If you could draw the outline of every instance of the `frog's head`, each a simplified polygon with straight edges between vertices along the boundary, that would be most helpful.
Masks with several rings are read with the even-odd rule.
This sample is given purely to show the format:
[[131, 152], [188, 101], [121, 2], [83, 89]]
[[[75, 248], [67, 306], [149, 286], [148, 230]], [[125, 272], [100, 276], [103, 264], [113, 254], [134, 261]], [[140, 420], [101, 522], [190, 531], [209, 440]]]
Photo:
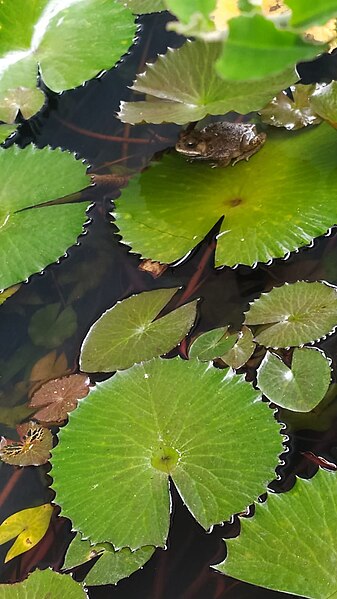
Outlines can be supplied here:
[[186, 156], [193, 158], [199, 158], [207, 157], [211, 152], [212, 148], [210, 148], [211, 141], [211, 137], [206, 135], [202, 132], [194, 130], [187, 132], [183, 131], [180, 135], [175, 147], [176, 151]]

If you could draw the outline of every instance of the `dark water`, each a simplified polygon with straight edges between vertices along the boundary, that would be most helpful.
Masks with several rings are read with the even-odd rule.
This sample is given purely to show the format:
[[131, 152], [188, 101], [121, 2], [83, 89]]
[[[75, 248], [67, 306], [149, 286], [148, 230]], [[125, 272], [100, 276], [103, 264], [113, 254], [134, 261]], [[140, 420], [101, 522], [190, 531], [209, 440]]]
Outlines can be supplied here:
[[[158, 287], [188, 285], [203, 259], [206, 263], [195, 296], [202, 298], [197, 326], [200, 331], [226, 324], [240, 325], [249, 301], [276, 284], [304, 279], [309, 281], [324, 280], [337, 285], [337, 231], [317, 241], [312, 248], [305, 248], [286, 260], [278, 260], [269, 266], [212, 269], [212, 232], [182, 265], [169, 268], [158, 280], [138, 269], [139, 259], [118, 241], [108, 215], [116, 189], [99, 186], [85, 193], [83, 199], [89, 198], [96, 203], [90, 210], [91, 223], [86, 233], [59, 264], [49, 266], [42, 275], [35, 275], [1, 308], [0, 335], [0, 363], [3, 374], [1, 381], [0, 408], [19, 406], [25, 401], [24, 381], [33, 365], [50, 350], [32, 345], [28, 333], [28, 324], [32, 316], [41, 306], [58, 303], [62, 306], [70, 302], [76, 311], [78, 322], [76, 334], [56, 348], [59, 356], [63, 351], [68, 368], [75, 370], [82, 340], [91, 325], [104, 311], [118, 300], [133, 293]], [[176, 47], [184, 41], [176, 35], [164, 33], [165, 15], [144, 17], [140, 21], [139, 38], [131, 54], [125, 57], [120, 65], [100, 78], [80, 88], [57, 96], [49, 92], [49, 106], [30, 122], [22, 125], [16, 141], [23, 146], [32, 141], [40, 147], [48, 145], [70, 149], [92, 164], [92, 171], [104, 174], [113, 163], [135, 168], [145, 167], [154, 153], [174, 145], [180, 128], [175, 125], [149, 125], [129, 127], [115, 118], [120, 99], [129, 99], [131, 94], [127, 87], [146, 62], [165, 52], [167, 46]], [[158, 550], [145, 567], [117, 585], [90, 589], [90, 598], [143, 599], [255, 599], [268, 599], [292, 596], [256, 588], [225, 577], [208, 567], [224, 559], [226, 549], [221, 539], [238, 533], [238, 522], [215, 527], [209, 535], [192, 519], [174, 491], [172, 522], [167, 551]], [[48, 467], [16, 469], [1, 463], [0, 515], [1, 521], [14, 512], [52, 500], [53, 495], [49, 488]], [[72, 537], [69, 522], [62, 518], [55, 518], [46, 536], [34, 549], [3, 567], [1, 581], [16, 581], [36, 567], [61, 567], [65, 550]], [[293, 485], [295, 475], [312, 476], [316, 468], [300, 453], [309, 449], [332, 460], [336, 451], [336, 427], [333, 421], [329, 430], [323, 434], [305, 430], [290, 438], [286, 462], [279, 472], [280, 480], [273, 485], [276, 490], [287, 490]], [[321, 57], [314, 65], [302, 65], [299, 70], [304, 82], [337, 77], [337, 56]], [[320, 345], [333, 360], [334, 375], [336, 379], [336, 335], [332, 335]], [[0, 425], [0, 434], [9, 435], [13, 432], [9, 425]], [[2, 560], [9, 547], [0, 545], [0, 556]]]

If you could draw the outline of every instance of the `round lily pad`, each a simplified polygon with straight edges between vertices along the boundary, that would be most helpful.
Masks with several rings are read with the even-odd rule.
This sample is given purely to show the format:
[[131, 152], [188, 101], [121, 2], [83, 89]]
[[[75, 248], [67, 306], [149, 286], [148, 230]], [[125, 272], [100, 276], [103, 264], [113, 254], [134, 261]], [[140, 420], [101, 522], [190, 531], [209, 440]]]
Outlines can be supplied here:
[[258, 370], [257, 377], [258, 386], [267, 398], [281, 407], [298, 412], [308, 412], [317, 406], [326, 394], [330, 383], [331, 371], [329, 362], [321, 350], [314, 348], [294, 349], [290, 368], [277, 356], [268, 351]]
[[27, 278], [33, 273], [38, 272], [62, 256], [83, 231], [83, 225], [86, 220], [87, 203], [66, 204], [43, 206], [46, 202], [60, 198], [87, 187], [89, 183], [85, 165], [69, 153], [47, 148], [39, 150], [33, 146], [29, 146], [22, 150], [15, 145], [7, 149], [0, 148], [0, 248], [1, 258], [0, 289], [8, 287]]
[[123, 547], [135, 549], [145, 545], [164, 546], [168, 533], [170, 509], [169, 476], [171, 477], [186, 505], [199, 523], [206, 529], [242, 510], [263, 492], [274, 473], [282, 447], [280, 428], [268, 406], [259, 400], [259, 395], [243, 377], [234, 375], [232, 371], [224, 372], [196, 360], [184, 361], [179, 358], [168, 360], [156, 358], [118, 373], [107, 381], [98, 384], [70, 415], [68, 426], [60, 431], [59, 445], [53, 450], [52, 465], [53, 487], [63, 514], [72, 520], [73, 527], [94, 543], [110, 541], [116, 549]]
[[67, 599], [87, 599], [88, 596], [82, 584], [74, 581], [71, 576], [62, 574], [48, 569], [42, 571], [36, 570], [27, 577], [29, 578], [22, 582], [11, 584], [0, 584], [0, 595], [5, 599], [40, 599], [60, 599], [60, 597], [67, 597]]
[[228, 326], [212, 330], [202, 334], [194, 340], [189, 350], [189, 358], [197, 358], [202, 361], [214, 360], [231, 349], [237, 340], [237, 335], [232, 335], [228, 333]]
[[207, 163], [190, 163], [174, 152], [164, 156], [161, 162], [155, 163], [144, 172], [133, 177], [116, 202], [115, 218], [125, 243], [131, 246], [133, 251], [147, 258], [164, 262], [173, 262], [181, 258], [201, 241], [223, 214], [224, 218], [218, 237], [215, 260], [217, 266], [225, 264], [231, 266], [241, 263], [251, 265], [259, 261], [266, 262], [273, 258], [282, 257], [287, 253], [307, 244], [314, 238], [324, 233], [337, 222], [337, 171], [335, 167], [335, 156], [337, 152], [337, 136], [335, 131], [325, 123], [311, 129], [289, 132], [273, 129], [269, 131], [266, 143], [248, 162], [241, 161], [234, 166], [213, 168]]
[[315, 599], [330, 599], [337, 596], [337, 577], [335, 565], [337, 558], [337, 537], [336, 533], [337, 521], [337, 476], [335, 472], [319, 470], [315, 477], [310, 480], [297, 479], [295, 486], [288, 492], [280, 494], [270, 494], [264, 504], [257, 504], [254, 517], [248, 519], [240, 518], [241, 532], [238, 538], [225, 540], [228, 546], [228, 555], [225, 561], [215, 567], [230, 576], [252, 584], [283, 592]]
[[221, 359], [228, 365], [234, 369], [238, 369], [242, 367], [249, 359], [252, 355], [255, 349], [255, 344], [253, 340], [253, 335], [251, 331], [247, 326], [243, 326], [241, 330], [238, 335], [238, 338], [234, 346], [225, 354], [221, 356]]
[[286, 347], [297, 346], [315, 341], [332, 332], [337, 325], [337, 289], [325, 283], [300, 281], [295, 283], [273, 288], [269, 293], [264, 293], [252, 303], [245, 319], [245, 323], [251, 325], [268, 325], [261, 330], [258, 330], [255, 336], [255, 341], [267, 347]]

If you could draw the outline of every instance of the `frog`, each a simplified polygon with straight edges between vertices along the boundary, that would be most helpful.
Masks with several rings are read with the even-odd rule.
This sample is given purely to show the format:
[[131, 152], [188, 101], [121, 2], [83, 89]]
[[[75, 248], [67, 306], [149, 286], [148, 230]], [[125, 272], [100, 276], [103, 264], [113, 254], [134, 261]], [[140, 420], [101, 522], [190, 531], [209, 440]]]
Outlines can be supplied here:
[[182, 154], [192, 161], [196, 160], [209, 161], [212, 166], [220, 166], [225, 167], [231, 164], [234, 165], [243, 159], [247, 160], [254, 154], [259, 151], [266, 141], [266, 134], [263, 132], [258, 133], [255, 125], [250, 123], [237, 123], [220, 121], [206, 126], [199, 131], [194, 129], [182, 132], [175, 146], [176, 151]]

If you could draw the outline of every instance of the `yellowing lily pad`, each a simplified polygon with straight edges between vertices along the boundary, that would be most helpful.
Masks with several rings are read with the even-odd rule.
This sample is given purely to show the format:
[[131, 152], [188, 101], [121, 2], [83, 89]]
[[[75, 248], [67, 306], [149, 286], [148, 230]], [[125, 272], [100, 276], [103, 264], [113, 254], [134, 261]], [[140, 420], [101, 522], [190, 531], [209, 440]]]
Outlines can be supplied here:
[[7, 553], [5, 559], [5, 563], [34, 547], [44, 536], [48, 528], [53, 509], [52, 504], [44, 504], [36, 507], [23, 510], [13, 514], [0, 524], [0, 545], [16, 537], [18, 537]]

